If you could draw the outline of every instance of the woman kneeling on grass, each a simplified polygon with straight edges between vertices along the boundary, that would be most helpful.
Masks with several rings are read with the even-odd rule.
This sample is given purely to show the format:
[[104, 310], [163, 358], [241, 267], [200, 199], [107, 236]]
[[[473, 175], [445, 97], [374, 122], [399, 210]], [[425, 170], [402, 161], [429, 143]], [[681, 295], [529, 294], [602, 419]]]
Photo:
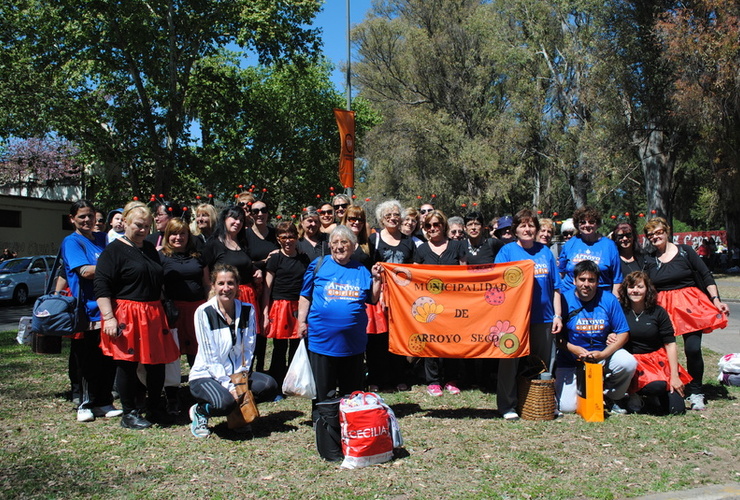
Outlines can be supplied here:
[[683, 397], [685, 384], [690, 382], [691, 378], [684, 368], [678, 364], [676, 343], [673, 326], [667, 311], [657, 304], [657, 291], [646, 273], [639, 271], [627, 274], [619, 290], [619, 298], [629, 325], [630, 335], [625, 349], [633, 354], [638, 364], [629, 390], [630, 396], [627, 409], [633, 412], [641, 412], [676, 415], [685, 413], [686, 409]]
[[[211, 275], [211, 299], [195, 311], [195, 327], [199, 348], [189, 376], [190, 391], [198, 402], [190, 408], [191, 432], [197, 438], [209, 437], [208, 418], [214, 416], [228, 416], [237, 406], [238, 395], [229, 375], [250, 370], [256, 343], [256, 324], [254, 307], [236, 299], [239, 288], [239, 274], [233, 266], [217, 263]], [[278, 391], [276, 380], [266, 374], [254, 372], [249, 375], [249, 387], [256, 402], [273, 401]], [[236, 432], [251, 432], [250, 427], [246, 426]]]

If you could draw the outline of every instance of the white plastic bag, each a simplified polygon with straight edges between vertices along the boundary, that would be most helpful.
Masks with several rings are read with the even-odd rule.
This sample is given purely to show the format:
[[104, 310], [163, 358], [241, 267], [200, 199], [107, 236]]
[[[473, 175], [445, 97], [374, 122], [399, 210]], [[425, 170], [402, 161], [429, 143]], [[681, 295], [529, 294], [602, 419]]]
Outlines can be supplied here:
[[32, 345], [33, 334], [31, 326], [32, 322], [32, 317], [28, 316], [24, 316], [20, 318], [17, 336], [17, 342], [22, 345]]
[[283, 394], [288, 395], [292, 395], [312, 399], [316, 398], [316, 387], [307, 352], [304, 339], [302, 339], [296, 351], [286, 374], [282, 387]]

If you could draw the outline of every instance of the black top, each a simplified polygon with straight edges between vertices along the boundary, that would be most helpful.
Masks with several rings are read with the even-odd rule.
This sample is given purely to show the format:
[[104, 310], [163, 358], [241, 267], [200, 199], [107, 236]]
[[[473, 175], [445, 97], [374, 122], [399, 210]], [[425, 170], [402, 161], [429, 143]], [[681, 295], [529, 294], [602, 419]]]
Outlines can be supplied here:
[[145, 241], [152, 243], [155, 247], [164, 245], [164, 232], [156, 232], [146, 236]]
[[297, 248], [298, 252], [306, 254], [312, 262], [316, 258], [330, 253], [328, 248], [327, 235], [324, 233], [319, 233], [319, 242], [314, 246], [309, 241], [304, 238], [298, 240]]
[[668, 263], [661, 263], [654, 254], [646, 257], [646, 263], [647, 271], [657, 290], [661, 291], [674, 290], [693, 286], [702, 289], [702, 284], [695, 281], [694, 270], [700, 275], [707, 286], [716, 284], [710, 271], [691, 246], [681, 244], [677, 246], [679, 251]]
[[621, 270], [623, 278], [632, 272], [641, 271], [646, 271], [645, 257], [640, 253], [634, 252], [634, 260], [631, 262], [625, 262], [620, 256]]
[[152, 243], [144, 240], [142, 249], [127, 244], [121, 238], [109, 243], [99, 258], [96, 267], [94, 282], [95, 295], [96, 299], [102, 297], [143, 302], [160, 300], [162, 291], [163, 275], [163, 268], [160, 262], [159, 255]]
[[471, 244], [469, 239], [464, 240], [467, 246], [467, 264], [488, 264], [493, 263], [497, 254], [505, 243], [501, 240], [497, 238], [484, 238], [479, 246], [475, 247]]
[[308, 266], [311, 261], [306, 254], [299, 253], [294, 257], [289, 257], [280, 252], [270, 255], [266, 264], [266, 271], [274, 274], [271, 290], [271, 298], [274, 300], [298, 300], [303, 282], [303, 277]]
[[628, 342], [625, 347], [627, 351], [633, 354], [644, 354], [656, 351], [668, 343], [675, 343], [674, 330], [668, 313], [660, 305], [653, 308], [644, 310], [641, 314], [636, 316], [634, 312], [630, 309], [625, 309], [624, 312], [630, 329]]
[[418, 247], [414, 254], [414, 263], [433, 265], [459, 265], [461, 259], [465, 259], [466, 255], [466, 242], [457, 240], [448, 240], [448, 245], [442, 255], [438, 255], [432, 251], [429, 242], [425, 242]]
[[369, 244], [371, 250], [373, 262], [384, 262], [401, 264], [412, 263], [416, 245], [409, 236], [402, 234], [400, 240], [396, 246], [391, 246], [380, 237], [380, 233], [374, 233], [370, 235]]
[[206, 296], [206, 291], [203, 285], [203, 269], [206, 265], [201, 259], [182, 253], [176, 253], [169, 257], [165, 256], [160, 250], [160, 258], [164, 271], [164, 283], [165, 297], [172, 300], [193, 302], [205, 300]]
[[235, 267], [239, 273], [241, 284], [248, 284], [252, 282], [253, 268], [252, 261], [244, 248], [240, 250], [230, 250], [217, 238], [209, 238], [203, 251], [203, 260], [208, 267], [211, 273], [215, 265], [219, 263], [229, 264]]
[[351, 257], [351, 259], [356, 261], [363, 265], [369, 270], [371, 269], [374, 263], [372, 257], [366, 253], [364, 251], [359, 244]]
[[251, 228], [246, 228], [246, 238], [248, 245], [248, 253], [254, 264], [257, 267], [264, 270], [265, 262], [264, 262], [272, 251], [279, 249], [276, 236], [276, 230], [272, 227], [268, 227], [268, 233], [265, 239], [260, 238]]

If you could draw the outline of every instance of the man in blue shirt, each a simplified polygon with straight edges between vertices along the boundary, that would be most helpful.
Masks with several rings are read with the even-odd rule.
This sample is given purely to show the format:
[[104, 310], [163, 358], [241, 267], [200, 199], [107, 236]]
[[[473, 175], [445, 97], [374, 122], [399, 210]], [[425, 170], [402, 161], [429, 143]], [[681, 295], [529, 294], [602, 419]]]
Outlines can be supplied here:
[[599, 269], [595, 262], [585, 260], [576, 264], [574, 271], [574, 288], [563, 293], [563, 313], [565, 320], [563, 331], [565, 346], [558, 351], [558, 367], [556, 375], [556, 388], [561, 412], [575, 412], [577, 399], [575, 371], [577, 362], [601, 363], [604, 367], [604, 394], [614, 413], [626, 413], [616, 402], [625, 398], [637, 364], [635, 358], [622, 348], [628, 340], [629, 328], [620, 304], [613, 294], [598, 288]]

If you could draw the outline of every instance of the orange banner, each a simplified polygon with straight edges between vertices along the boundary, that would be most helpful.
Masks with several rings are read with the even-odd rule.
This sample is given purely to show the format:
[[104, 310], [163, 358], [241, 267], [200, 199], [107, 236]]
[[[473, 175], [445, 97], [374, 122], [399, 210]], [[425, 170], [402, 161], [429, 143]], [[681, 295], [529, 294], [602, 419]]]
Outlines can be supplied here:
[[355, 147], [355, 112], [334, 108], [334, 112], [338, 127], [341, 141], [341, 148], [339, 166], [339, 175], [341, 184], [346, 188], [354, 188], [354, 169]]
[[529, 354], [529, 327], [534, 277], [534, 261], [527, 260], [493, 265], [459, 266], [403, 265], [382, 263], [386, 273], [385, 299], [389, 313], [389, 347], [391, 352], [402, 355], [422, 357], [473, 358], [496, 358], [519, 357]]

